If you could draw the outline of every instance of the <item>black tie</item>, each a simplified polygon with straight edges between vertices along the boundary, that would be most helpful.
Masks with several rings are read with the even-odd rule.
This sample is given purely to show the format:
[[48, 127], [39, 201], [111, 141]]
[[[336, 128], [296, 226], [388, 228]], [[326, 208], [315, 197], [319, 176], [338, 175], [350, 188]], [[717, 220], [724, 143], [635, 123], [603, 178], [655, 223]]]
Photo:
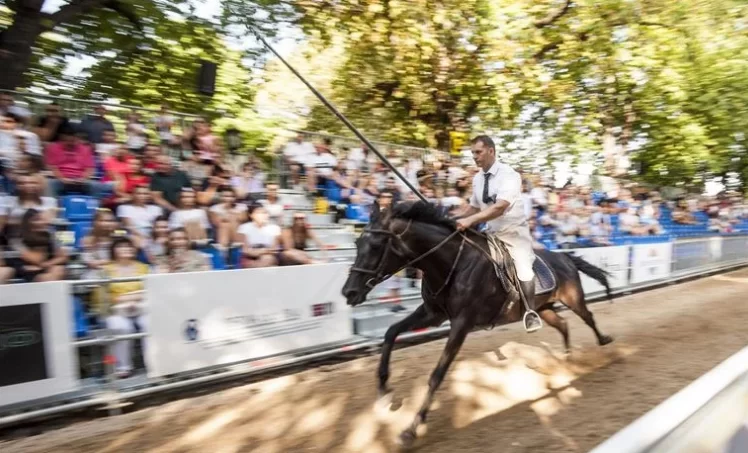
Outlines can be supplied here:
[[482, 198], [483, 203], [487, 204], [491, 204], [493, 200], [492, 199], [489, 195], [489, 181], [491, 177], [491, 173], [486, 172], [484, 175], [485, 181], [484, 179], [484, 184]]

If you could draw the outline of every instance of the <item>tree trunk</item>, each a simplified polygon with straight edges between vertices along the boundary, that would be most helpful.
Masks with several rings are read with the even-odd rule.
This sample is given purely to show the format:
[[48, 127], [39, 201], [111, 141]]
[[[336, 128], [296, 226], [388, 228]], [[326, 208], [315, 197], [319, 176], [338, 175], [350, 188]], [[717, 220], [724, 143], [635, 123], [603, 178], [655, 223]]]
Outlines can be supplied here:
[[[0, 66], [2, 70], [0, 74], [0, 89], [13, 90], [25, 86], [24, 76], [31, 62], [33, 52], [32, 48], [39, 37], [43, 29], [41, 21], [40, 11], [33, 8], [23, 7], [18, 10], [13, 18], [13, 23], [0, 34]], [[32, 1], [23, 3], [37, 3]], [[38, 6], [41, 7], [41, 1]]]

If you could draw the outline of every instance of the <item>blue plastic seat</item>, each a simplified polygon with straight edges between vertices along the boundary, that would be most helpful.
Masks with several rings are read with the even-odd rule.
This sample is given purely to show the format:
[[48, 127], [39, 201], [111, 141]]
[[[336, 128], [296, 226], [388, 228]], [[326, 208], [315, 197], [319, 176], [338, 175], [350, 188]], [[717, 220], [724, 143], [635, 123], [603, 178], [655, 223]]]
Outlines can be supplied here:
[[88, 221], [92, 220], [99, 205], [99, 201], [95, 198], [81, 195], [69, 195], [61, 198], [61, 204], [65, 211], [64, 215], [67, 220], [73, 222]]
[[73, 296], [74, 321], [75, 335], [78, 338], [82, 338], [87, 336], [89, 332], [89, 323], [88, 318], [85, 312], [85, 308], [80, 298]]

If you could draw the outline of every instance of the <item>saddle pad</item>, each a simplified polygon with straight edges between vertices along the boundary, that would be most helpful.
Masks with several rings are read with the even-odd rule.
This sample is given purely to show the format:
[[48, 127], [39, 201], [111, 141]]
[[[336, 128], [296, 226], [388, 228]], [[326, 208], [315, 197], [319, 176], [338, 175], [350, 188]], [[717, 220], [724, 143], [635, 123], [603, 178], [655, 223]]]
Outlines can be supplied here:
[[541, 257], [537, 256], [533, 264], [533, 268], [536, 278], [536, 295], [542, 295], [553, 291], [556, 287], [556, 279], [553, 272], [545, 261]]

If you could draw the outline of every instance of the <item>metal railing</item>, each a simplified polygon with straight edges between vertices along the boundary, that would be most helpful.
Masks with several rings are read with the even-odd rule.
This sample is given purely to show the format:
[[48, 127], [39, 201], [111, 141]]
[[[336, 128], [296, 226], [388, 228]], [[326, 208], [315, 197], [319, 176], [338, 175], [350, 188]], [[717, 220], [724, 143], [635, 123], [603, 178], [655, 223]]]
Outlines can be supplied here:
[[[141, 113], [144, 119], [160, 115], [160, 110], [147, 108], [131, 105], [82, 99], [65, 96], [57, 96], [28, 92], [0, 90], [0, 92], [12, 95], [17, 102], [30, 110], [33, 115], [42, 117], [44, 108], [52, 102], [59, 104], [62, 109], [62, 114], [72, 120], [81, 120], [92, 113], [93, 107], [97, 105], [105, 106], [109, 115], [113, 116], [113, 123], [125, 124], [127, 115], [133, 111]], [[169, 115], [178, 120], [180, 128], [185, 128], [188, 122], [199, 117], [198, 115], [169, 111]]]

